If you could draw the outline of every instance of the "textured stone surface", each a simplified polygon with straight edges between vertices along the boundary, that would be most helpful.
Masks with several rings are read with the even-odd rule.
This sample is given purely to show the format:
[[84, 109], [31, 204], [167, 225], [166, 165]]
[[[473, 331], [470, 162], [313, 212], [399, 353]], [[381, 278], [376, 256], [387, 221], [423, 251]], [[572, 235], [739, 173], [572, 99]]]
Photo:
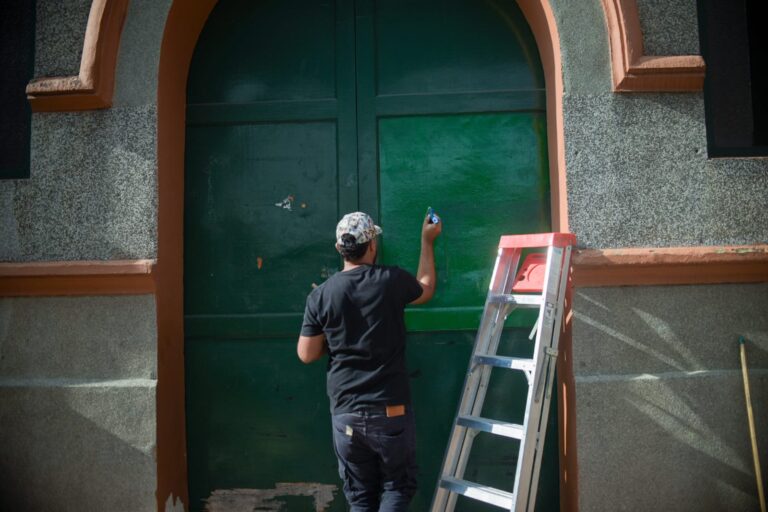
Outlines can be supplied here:
[[[734, 369], [725, 375], [598, 382], [576, 382], [576, 409], [579, 479], [579, 510], [583, 512], [622, 511], [743, 511], [759, 509], [753, 469], [745, 403], [740, 372]], [[757, 425], [768, 425], [768, 375], [764, 371], [752, 378], [752, 401]], [[758, 427], [758, 446], [768, 446], [768, 429]]]
[[567, 0], [551, 0], [550, 3], [557, 23], [560, 41], [564, 88], [564, 94], [590, 94], [598, 91], [606, 92], [611, 90], [611, 78], [610, 57], [604, 12], [600, 0], [579, 1]]
[[117, 107], [155, 104], [157, 100], [157, 78], [162, 37], [171, 0], [130, 0], [126, 20], [123, 28], [116, 72], [116, 82], [113, 105]]
[[3, 254], [5, 260], [76, 260], [153, 258], [156, 253], [156, 206], [155, 107], [140, 107], [76, 113], [41, 113], [33, 115], [32, 160], [31, 179], [1, 184], [13, 190], [13, 212], [0, 220], [4, 231], [17, 229], [18, 251], [14, 254]]
[[83, 378], [87, 379], [156, 378], [156, 345], [155, 304], [153, 296], [119, 296], [113, 297], [11, 298], [0, 298], [0, 378]]
[[31, 511], [73, 511], [133, 512], [155, 510], [156, 468], [155, 453], [155, 381], [129, 381], [93, 384], [62, 384], [56, 381], [10, 382], [0, 379], [0, 509]]
[[696, 0], [637, 0], [641, 29], [643, 33], [644, 51], [645, 55], [699, 55], [698, 25]]
[[565, 131], [570, 229], [578, 235], [581, 247], [627, 247], [766, 243], [768, 235], [768, 159], [718, 161], [707, 160], [703, 101], [700, 94], [609, 94], [565, 97]]
[[574, 295], [573, 355], [575, 375], [634, 374], [730, 369], [740, 369], [738, 336], [746, 336], [751, 342], [748, 349], [750, 367], [768, 369], [768, 283], [738, 285], [629, 287], [605, 288], [578, 288]]
[[0, 184], [0, 241], [0, 261], [5, 261], [13, 259], [21, 253], [18, 229], [13, 212], [13, 197], [15, 188], [12, 181], [2, 181]]
[[37, 0], [35, 63], [35, 76], [66, 76], [78, 74], [89, 13], [92, 0]]

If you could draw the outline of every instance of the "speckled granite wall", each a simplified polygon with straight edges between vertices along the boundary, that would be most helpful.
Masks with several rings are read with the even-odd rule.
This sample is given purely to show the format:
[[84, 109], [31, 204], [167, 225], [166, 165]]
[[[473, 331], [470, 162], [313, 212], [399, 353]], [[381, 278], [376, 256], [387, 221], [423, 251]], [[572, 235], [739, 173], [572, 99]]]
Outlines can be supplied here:
[[1, 249], [0, 258], [7, 260], [83, 260], [150, 258], [154, 256], [156, 243], [155, 212], [156, 208], [155, 107], [149, 106], [77, 113], [40, 113], [33, 116], [32, 157], [31, 179], [13, 182], [11, 216], [15, 225], [15, 233]]
[[[152, 258], [156, 257], [156, 114], [157, 72], [162, 34], [170, 1], [133, 0], [129, 4], [117, 64], [117, 82], [112, 109], [70, 113], [33, 113], [31, 160], [30, 179], [0, 181], [0, 237], [0, 261], [95, 260]], [[38, 3], [37, 72], [41, 75], [77, 73], [91, 0], [71, 0], [56, 2], [46, 0]]]
[[637, 0], [641, 28], [644, 38], [644, 51], [646, 55], [699, 55], [698, 24], [696, 5], [696, 0]]
[[92, 0], [37, 0], [35, 64], [35, 75], [39, 77], [44, 76], [63, 76], [76, 75], [79, 71], [85, 33]]
[[[599, 1], [577, 2], [553, 0], [552, 4], [558, 23], [561, 39], [564, 80], [564, 113], [569, 221], [571, 230], [577, 234], [580, 246], [592, 248], [749, 244], [768, 243], [768, 159], [707, 159], [703, 96], [699, 93], [615, 93], [611, 92], [610, 61], [604, 15]], [[639, 4], [641, 20], [648, 37], [646, 54], [686, 54], [699, 52], [695, 4], [694, 0], [641, 0]]]

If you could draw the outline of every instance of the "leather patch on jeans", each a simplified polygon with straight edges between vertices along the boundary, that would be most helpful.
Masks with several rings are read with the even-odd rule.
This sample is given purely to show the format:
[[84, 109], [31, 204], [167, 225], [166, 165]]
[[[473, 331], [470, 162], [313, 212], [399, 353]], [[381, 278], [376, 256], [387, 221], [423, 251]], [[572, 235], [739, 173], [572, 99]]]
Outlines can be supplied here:
[[386, 413], [387, 417], [394, 417], [401, 416], [405, 415], [405, 405], [391, 405], [386, 407]]

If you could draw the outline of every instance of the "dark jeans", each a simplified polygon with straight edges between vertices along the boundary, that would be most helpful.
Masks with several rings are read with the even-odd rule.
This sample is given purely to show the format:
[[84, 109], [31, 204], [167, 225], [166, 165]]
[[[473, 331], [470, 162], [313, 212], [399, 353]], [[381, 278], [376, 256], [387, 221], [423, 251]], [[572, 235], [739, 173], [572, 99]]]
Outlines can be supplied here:
[[406, 511], [416, 489], [415, 436], [415, 424], [413, 414], [409, 408], [404, 416], [387, 417], [382, 407], [381, 410], [346, 413], [332, 416], [334, 445], [339, 465], [339, 472], [344, 484], [343, 489], [352, 512], [393, 512]]

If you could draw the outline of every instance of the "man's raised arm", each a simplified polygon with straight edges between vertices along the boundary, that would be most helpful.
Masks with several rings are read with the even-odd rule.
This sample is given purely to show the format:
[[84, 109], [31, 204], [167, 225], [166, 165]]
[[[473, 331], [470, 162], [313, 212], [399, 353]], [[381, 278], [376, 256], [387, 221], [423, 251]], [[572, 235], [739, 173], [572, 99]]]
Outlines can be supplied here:
[[422, 288], [422, 295], [410, 304], [422, 304], [427, 302], [433, 297], [436, 286], [436, 274], [434, 258], [434, 241], [441, 232], [442, 228], [442, 220], [436, 223], [430, 223], [430, 215], [426, 215], [422, 226], [421, 241], [421, 248], [418, 269], [416, 277]]

